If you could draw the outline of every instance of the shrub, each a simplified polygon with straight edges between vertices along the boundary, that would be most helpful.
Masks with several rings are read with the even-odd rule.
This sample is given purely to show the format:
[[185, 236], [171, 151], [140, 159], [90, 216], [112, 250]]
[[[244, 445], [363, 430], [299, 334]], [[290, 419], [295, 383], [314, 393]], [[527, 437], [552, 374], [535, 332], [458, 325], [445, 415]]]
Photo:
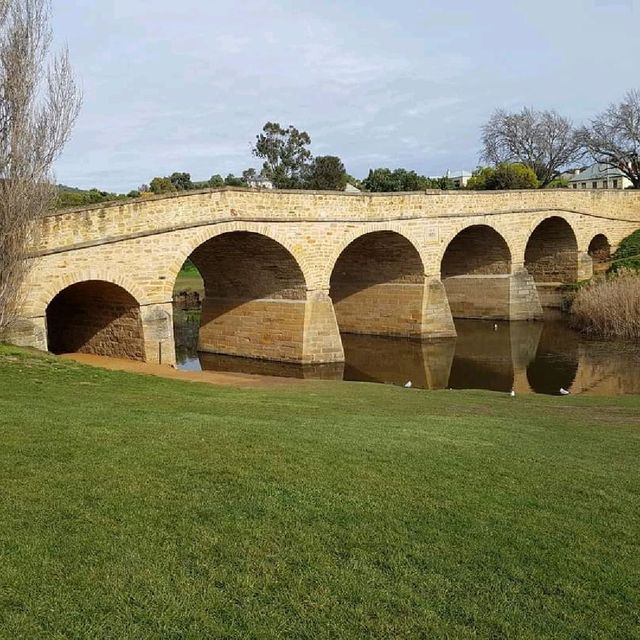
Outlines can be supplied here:
[[612, 257], [612, 264], [609, 270], [610, 273], [615, 273], [624, 270], [640, 271], [640, 229], [622, 240], [618, 248]]
[[577, 291], [573, 300], [571, 322], [572, 326], [587, 334], [607, 338], [620, 337], [634, 339], [640, 339], [640, 275], [634, 271], [623, 270], [616, 275], [601, 281], [595, 281]]
[[528, 189], [535, 189], [539, 188], [539, 183], [534, 170], [527, 166], [517, 163], [503, 163], [494, 168], [490, 167], [478, 168], [469, 181], [467, 187], [473, 190], [505, 190]]

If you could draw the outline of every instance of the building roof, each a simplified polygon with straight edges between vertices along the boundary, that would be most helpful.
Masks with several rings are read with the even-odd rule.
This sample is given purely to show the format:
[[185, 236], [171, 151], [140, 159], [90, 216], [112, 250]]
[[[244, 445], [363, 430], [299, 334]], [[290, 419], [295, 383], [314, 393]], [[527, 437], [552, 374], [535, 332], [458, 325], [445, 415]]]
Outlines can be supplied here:
[[609, 178], [625, 178], [624, 174], [618, 169], [605, 164], [595, 163], [583, 171], [569, 178], [569, 182], [583, 182], [594, 181]]

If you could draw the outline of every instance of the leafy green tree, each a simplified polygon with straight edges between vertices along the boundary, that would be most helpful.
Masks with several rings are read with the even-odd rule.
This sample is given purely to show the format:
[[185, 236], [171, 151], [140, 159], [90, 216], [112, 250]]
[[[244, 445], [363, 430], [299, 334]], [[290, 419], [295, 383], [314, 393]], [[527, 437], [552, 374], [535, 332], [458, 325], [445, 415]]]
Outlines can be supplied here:
[[255, 168], [249, 168], [245, 170], [244, 170], [242, 174], [242, 179], [245, 184], [248, 184], [248, 182], [258, 177], [258, 174]]
[[165, 177], [155, 177], [151, 182], [149, 186], [151, 191], [155, 194], [171, 193], [177, 191], [177, 189], [170, 179], [171, 178]]
[[245, 186], [245, 184], [242, 178], [240, 177], [234, 176], [232, 173], [228, 174], [223, 183], [227, 186]]
[[487, 181], [495, 172], [495, 168], [491, 167], [479, 167], [473, 171], [472, 175], [467, 184], [467, 189], [472, 190], [487, 190]]
[[210, 178], [208, 182], [208, 186], [211, 188], [219, 188], [224, 186], [225, 185], [225, 181], [221, 175], [217, 174], [215, 174]]
[[529, 189], [536, 189], [540, 186], [534, 170], [527, 166], [517, 163], [512, 164], [506, 163], [502, 163], [495, 167], [483, 167], [476, 170], [468, 183], [467, 188], [474, 190], [506, 190]]
[[292, 125], [286, 128], [275, 122], [268, 122], [264, 125], [262, 133], [256, 136], [256, 142], [252, 152], [254, 156], [264, 160], [262, 174], [270, 180], [276, 188], [303, 188], [304, 180], [312, 154], [307, 147], [311, 142], [310, 136], [305, 131], [300, 131]]
[[415, 171], [408, 171], [402, 168], [393, 170], [386, 168], [379, 168], [374, 170], [370, 170], [368, 176], [362, 183], [363, 187], [368, 191], [373, 192], [395, 192], [418, 191], [429, 189], [438, 188], [437, 183], [427, 177], [418, 175]]
[[344, 191], [347, 181], [347, 176], [344, 165], [338, 156], [319, 156], [314, 159], [311, 164], [308, 171], [308, 175], [305, 186], [310, 189]]
[[128, 198], [137, 198], [140, 196], [140, 192], [137, 190], [131, 190], [127, 195]]
[[569, 183], [567, 179], [565, 178], [558, 177], [554, 179], [548, 184], [547, 184], [545, 188], [567, 188], [569, 187]]
[[441, 177], [433, 179], [428, 179], [432, 183], [432, 187], [424, 187], [427, 188], [431, 188], [443, 190], [453, 190], [458, 188], [455, 184], [452, 179], [446, 176]]
[[175, 172], [168, 178], [174, 186], [177, 191], [185, 191], [192, 190], [194, 187], [190, 174], [185, 172]]

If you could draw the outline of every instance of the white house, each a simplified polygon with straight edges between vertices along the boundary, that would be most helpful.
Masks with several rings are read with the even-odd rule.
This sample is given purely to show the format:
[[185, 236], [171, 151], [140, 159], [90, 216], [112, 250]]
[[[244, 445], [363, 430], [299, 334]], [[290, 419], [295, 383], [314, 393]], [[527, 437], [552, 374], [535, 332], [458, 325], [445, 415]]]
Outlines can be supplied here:
[[462, 188], [466, 187], [469, 180], [472, 176], [471, 172], [462, 170], [460, 171], [455, 171], [447, 170], [445, 176], [429, 177], [434, 180], [439, 180], [444, 177], [451, 181], [455, 188]]
[[253, 177], [247, 178], [247, 186], [251, 188], [262, 189], [274, 189], [274, 185], [269, 179], [261, 175], [257, 175]]
[[466, 187], [469, 180], [472, 176], [472, 173], [467, 171], [456, 171], [452, 172], [447, 170], [447, 178], [450, 179], [456, 188], [462, 188]]
[[605, 164], [596, 163], [583, 170], [575, 173], [568, 178], [569, 188], [578, 189], [624, 189], [633, 185], [631, 182], [620, 170]]

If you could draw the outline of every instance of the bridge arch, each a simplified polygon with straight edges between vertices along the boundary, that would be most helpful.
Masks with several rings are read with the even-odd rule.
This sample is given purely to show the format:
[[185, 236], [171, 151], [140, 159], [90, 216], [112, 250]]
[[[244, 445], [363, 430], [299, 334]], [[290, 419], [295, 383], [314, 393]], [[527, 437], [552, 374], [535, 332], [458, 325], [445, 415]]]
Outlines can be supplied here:
[[116, 286], [126, 291], [142, 306], [148, 302], [144, 289], [134, 280], [125, 273], [113, 273], [108, 270], [100, 269], [87, 269], [87, 270], [67, 272], [63, 277], [52, 279], [47, 286], [39, 285], [32, 296], [25, 292], [29, 296], [25, 307], [31, 317], [45, 316], [47, 308], [53, 299], [66, 288], [76, 284], [88, 281], [102, 281]]
[[48, 350], [56, 354], [77, 352], [145, 361], [145, 343], [140, 304], [132, 294], [120, 285], [104, 280], [89, 279], [76, 282], [61, 289], [50, 301], [45, 312]]
[[236, 233], [245, 233], [263, 237], [280, 246], [296, 263], [304, 275], [305, 283], [309, 280], [307, 273], [308, 269], [305, 258], [297, 249], [296, 245], [287, 234], [278, 234], [273, 232], [273, 226], [259, 223], [227, 222], [193, 230], [181, 230], [174, 235], [175, 241], [175, 246], [166, 262], [163, 270], [165, 287], [164, 294], [166, 300], [171, 299], [175, 282], [185, 262], [198, 248], [220, 236]]
[[510, 302], [512, 261], [511, 250], [503, 235], [494, 228], [485, 224], [477, 224], [466, 227], [458, 232], [447, 244], [440, 263], [441, 278], [445, 288], [453, 317], [460, 318], [477, 318], [508, 319], [511, 314]]
[[595, 263], [603, 263], [608, 261], [611, 256], [611, 245], [607, 236], [603, 233], [599, 233], [594, 235], [589, 244], [588, 249], [588, 254]]
[[307, 288], [304, 274], [296, 258], [279, 242], [263, 234], [252, 231], [236, 230], [214, 235], [197, 245], [189, 256], [205, 282], [198, 342], [198, 351], [236, 356], [293, 362], [302, 362], [303, 358]]
[[447, 245], [441, 260], [441, 279], [466, 275], [488, 275], [509, 274], [511, 270], [511, 252], [507, 242], [501, 233], [489, 225], [483, 224], [469, 226], [458, 232]]
[[397, 231], [378, 229], [359, 234], [345, 246], [333, 264], [330, 279], [330, 296], [334, 305], [338, 325], [341, 332], [380, 335], [419, 336], [423, 334], [423, 310], [425, 290], [425, 267], [420, 254], [413, 242]]
[[525, 268], [537, 283], [569, 283], [576, 282], [578, 278], [578, 240], [572, 226], [564, 217], [553, 215], [542, 220], [531, 233], [527, 241], [524, 258]]

